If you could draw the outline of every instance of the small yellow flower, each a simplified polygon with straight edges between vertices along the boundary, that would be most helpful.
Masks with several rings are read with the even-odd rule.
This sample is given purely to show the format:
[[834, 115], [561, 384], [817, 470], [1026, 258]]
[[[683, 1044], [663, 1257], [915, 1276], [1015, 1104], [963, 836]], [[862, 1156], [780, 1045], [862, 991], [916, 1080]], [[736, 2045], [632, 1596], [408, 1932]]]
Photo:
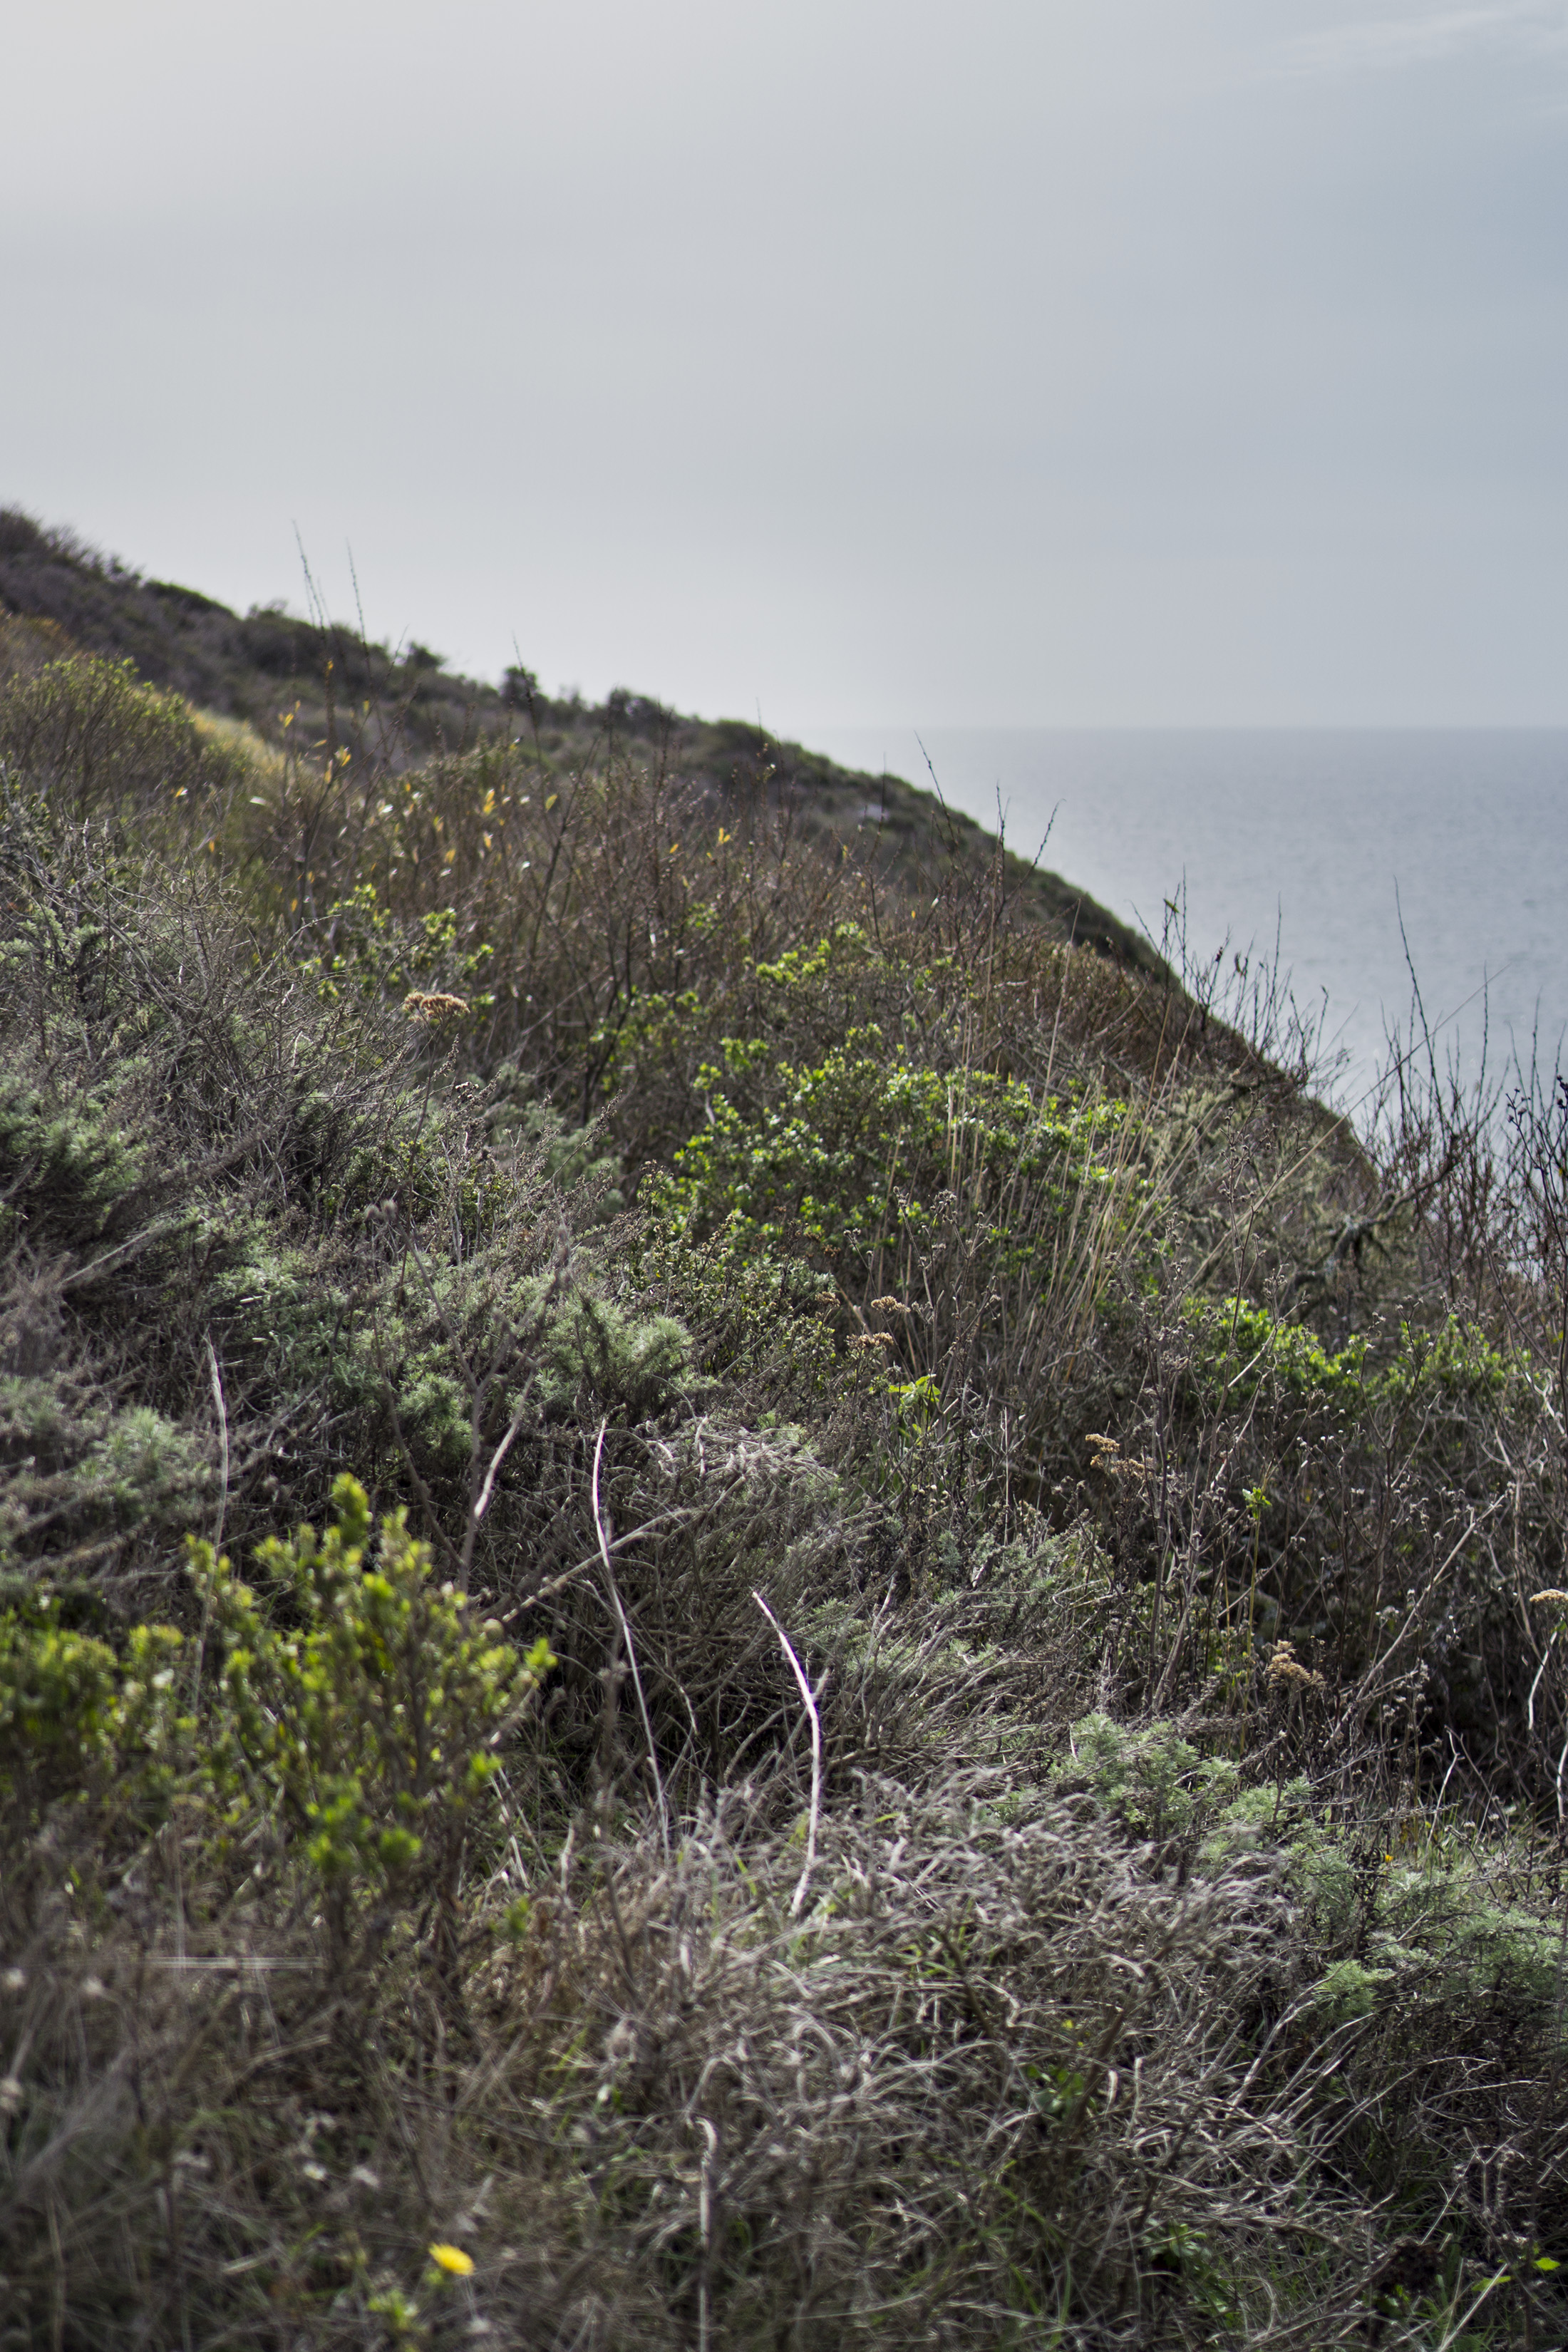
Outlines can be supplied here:
[[475, 2267], [472, 2258], [460, 2248], [447, 2243], [437, 2243], [430, 2246], [429, 2252], [432, 2262], [442, 2271], [454, 2277], [467, 2277], [472, 2274]]

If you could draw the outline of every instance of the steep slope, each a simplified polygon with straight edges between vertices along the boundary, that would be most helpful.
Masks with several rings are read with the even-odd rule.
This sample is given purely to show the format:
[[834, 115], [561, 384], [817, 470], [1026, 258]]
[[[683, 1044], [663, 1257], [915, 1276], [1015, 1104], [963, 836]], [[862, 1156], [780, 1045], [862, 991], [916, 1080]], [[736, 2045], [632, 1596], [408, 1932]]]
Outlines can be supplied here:
[[[0, 613], [13, 624], [0, 637], [0, 675], [75, 649], [133, 663], [140, 677], [279, 741], [286, 724], [332, 753], [341, 743], [394, 773], [436, 752], [464, 750], [508, 732], [530, 735], [552, 767], [569, 771], [619, 756], [679, 775], [727, 804], [756, 795], [793, 807], [805, 834], [917, 891], [935, 869], [989, 867], [998, 845], [984, 826], [900, 777], [853, 771], [742, 721], [709, 721], [676, 713], [653, 698], [616, 688], [601, 706], [548, 698], [527, 669], [510, 670], [499, 687], [462, 677], [416, 641], [394, 650], [340, 623], [302, 619], [273, 605], [239, 614], [192, 588], [155, 580], [16, 509], [0, 509]], [[1060, 876], [1005, 852], [1006, 886], [1017, 907], [1056, 936], [1074, 939], [1122, 963], [1157, 971], [1160, 961], [1145, 940]]]

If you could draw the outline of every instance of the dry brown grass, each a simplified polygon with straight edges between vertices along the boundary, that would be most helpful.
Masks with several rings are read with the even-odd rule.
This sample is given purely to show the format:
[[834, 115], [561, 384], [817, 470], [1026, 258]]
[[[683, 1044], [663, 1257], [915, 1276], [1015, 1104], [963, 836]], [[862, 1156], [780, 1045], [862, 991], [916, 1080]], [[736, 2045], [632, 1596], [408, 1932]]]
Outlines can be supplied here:
[[[801, 1848], [756, 1784], [721, 1788], [682, 1824], [676, 1852], [590, 1808], [555, 1854], [532, 1853], [521, 1818], [510, 1855], [469, 1899], [464, 2030], [456, 2041], [413, 1945], [392, 1953], [373, 1985], [331, 1981], [319, 1933], [271, 1875], [212, 1884], [199, 1843], [173, 1826], [102, 1885], [103, 1924], [75, 1922], [58, 1895], [8, 1905], [4, 2030], [13, 2130], [4, 2176], [10, 2341], [136, 2341], [380, 2346], [395, 2334], [375, 2299], [403, 2291], [421, 2341], [456, 2342], [480, 2315], [504, 2341], [544, 2345], [840, 2343], [1127, 2345], [1181, 2340], [1209, 2301], [1213, 2324], [1258, 2346], [1352, 2340], [1364, 2269], [1347, 2211], [1313, 2184], [1339, 2131], [1318, 2098], [1334, 2053], [1305, 2038], [1288, 1905], [1268, 1872], [1244, 1866], [1182, 1887], [1105, 1836], [1097, 1808], [1030, 1797], [991, 1770], [951, 1766], [923, 1789], [868, 1775], [827, 1819], [805, 1916], [791, 1916]], [[476, 2265], [461, 2289], [422, 2284], [431, 2242], [456, 2242]], [[1303, 2268], [1317, 2274], [1310, 2325], [1279, 2288]]]

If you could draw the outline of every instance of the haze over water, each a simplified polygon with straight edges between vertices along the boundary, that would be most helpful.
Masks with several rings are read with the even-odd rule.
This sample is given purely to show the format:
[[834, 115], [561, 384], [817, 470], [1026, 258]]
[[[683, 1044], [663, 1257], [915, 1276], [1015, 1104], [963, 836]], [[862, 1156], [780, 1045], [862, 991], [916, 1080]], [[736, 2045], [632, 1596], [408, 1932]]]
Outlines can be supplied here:
[[1335, 1097], [1353, 1101], [1384, 1055], [1388, 1024], [1407, 1024], [1412, 992], [1405, 942], [1441, 1051], [1457, 1048], [1466, 1072], [1499, 1068], [1511, 1048], [1528, 1064], [1535, 1036], [1546, 1065], [1559, 1058], [1568, 1017], [1568, 730], [1054, 730], [856, 729], [819, 731], [814, 741], [838, 759], [929, 783], [921, 742], [948, 800], [994, 828], [1001, 802], [1010, 846], [1029, 856], [1050, 829], [1043, 861], [1159, 939], [1167, 900], [1186, 894], [1188, 950], [1199, 960], [1221, 949], [1279, 956], [1300, 1005], [1328, 1004], [1324, 1038], [1349, 1052]]

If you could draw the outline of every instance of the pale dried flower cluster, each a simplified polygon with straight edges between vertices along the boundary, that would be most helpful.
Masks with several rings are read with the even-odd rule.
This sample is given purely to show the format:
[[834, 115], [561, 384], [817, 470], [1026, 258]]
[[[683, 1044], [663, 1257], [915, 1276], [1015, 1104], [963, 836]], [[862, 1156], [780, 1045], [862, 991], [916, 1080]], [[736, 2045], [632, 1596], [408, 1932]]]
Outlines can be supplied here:
[[1119, 1441], [1100, 1433], [1087, 1433], [1087, 1443], [1095, 1450], [1091, 1459], [1091, 1468], [1104, 1475], [1147, 1482], [1153, 1475], [1152, 1465], [1139, 1459], [1122, 1458]]
[[1287, 1639], [1275, 1643], [1268, 1669], [1268, 1680], [1278, 1688], [1292, 1687], [1301, 1691], [1321, 1691], [1325, 1687], [1322, 1676], [1302, 1665], [1296, 1656], [1293, 1643]]
[[405, 997], [403, 1009], [410, 1018], [433, 1023], [445, 1018], [467, 1014], [469, 1009], [468, 1001], [458, 995], [439, 992], [432, 992], [413, 991]]

